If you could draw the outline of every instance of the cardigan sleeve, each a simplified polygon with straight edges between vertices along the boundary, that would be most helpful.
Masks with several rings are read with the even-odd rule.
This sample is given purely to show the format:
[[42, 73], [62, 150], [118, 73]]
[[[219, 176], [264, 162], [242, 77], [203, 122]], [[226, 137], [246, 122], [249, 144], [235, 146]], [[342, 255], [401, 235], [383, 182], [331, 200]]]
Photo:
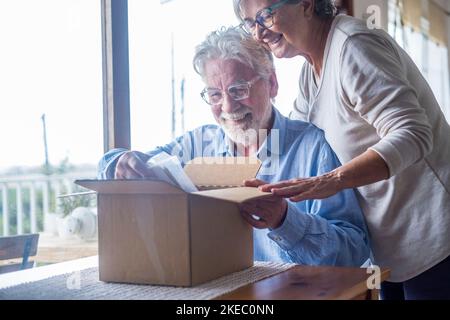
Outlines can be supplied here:
[[[407, 69], [416, 67], [410, 58], [403, 63], [396, 49], [385, 39], [378, 36], [363, 34], [358, 34], [348, 38], [344, 46], [340, 59], [341, 64], [340, 75], [341, 87], [351, 107], [366, 121], [375, 128], [381, 140], [370, 148], [381, 156], [387, 162], [391, 177], [426, 157], [431, 151], [433, 146], [431, 126], [424, 109], [419, 103], [416, 92], [407, 80]], [[427, 85], [425, 80], [423, 85]]]

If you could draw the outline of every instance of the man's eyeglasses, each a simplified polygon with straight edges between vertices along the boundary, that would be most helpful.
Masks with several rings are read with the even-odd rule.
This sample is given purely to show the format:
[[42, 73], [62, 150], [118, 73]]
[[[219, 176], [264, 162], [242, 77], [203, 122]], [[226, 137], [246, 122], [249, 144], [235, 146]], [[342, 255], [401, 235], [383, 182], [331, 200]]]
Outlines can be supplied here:
[[257, 12], [254, 20], [246, 19], [240, 26], [248, 33], [253, 34], [255, 33], [256, 25], [257, 23], [262, 29], [267, 29], [272, 27], [274, 23], [273, 21], [273, 17], [275, 13], [274, 10], [278, 9], [289, 2], [293, 2], [290, 0], [282, 0], [274, 4]]
[[[231, 98], [236, 101], [242, 100], [248, 98], [250, 95], [250, 88], [262, 77], [258, 76], [247, 82], [240, 83], [229, 86], [226, 91]], [[218, 105], [222, 104], [224, 95], [223, 90], [209, 88], [205, 88], [201, 93], [201, 97], [202, 97], [204, 101], [210, 105]]]

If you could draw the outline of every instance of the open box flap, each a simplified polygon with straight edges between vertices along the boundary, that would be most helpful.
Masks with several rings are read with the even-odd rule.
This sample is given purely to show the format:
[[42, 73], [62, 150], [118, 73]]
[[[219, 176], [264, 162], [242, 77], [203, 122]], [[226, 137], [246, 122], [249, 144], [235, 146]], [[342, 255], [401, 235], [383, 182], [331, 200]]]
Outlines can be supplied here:
[[192, 194], [217, 199], [229, 201], [235, 203], [242, 203], [246, 201], [256, 199], [269, 197], [273, 196], [271, 193], [263, 192], [257, 188], [249, 187], [240, 187], [236, 188], [232, 188], [212, 190], [202, 191], [192, 193]]
[[185, 192], [165, 182], [149, 180], [76, 180], [75, 183], [86, 188], [105, 194], [185, 194]]
[[187, 163], [184, 168], [186, 173], [196, 186], [240, 186], [243, 184], [243, 180], [255, 178], [261, 166], [260, 160], [256, 158], [240, 157], [204, 157], [202, 158], [196, 158]]

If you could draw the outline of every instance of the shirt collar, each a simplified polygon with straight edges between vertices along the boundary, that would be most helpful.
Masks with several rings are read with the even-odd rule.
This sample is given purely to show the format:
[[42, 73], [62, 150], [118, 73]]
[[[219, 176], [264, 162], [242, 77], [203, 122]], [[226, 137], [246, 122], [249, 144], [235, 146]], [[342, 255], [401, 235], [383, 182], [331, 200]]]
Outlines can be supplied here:
[[[274, 119], [272, 128], [269, 134], [264, 142], [258, 151], [258, 155], [263, 154], [273, 154], [282, 155], [284, 152], [284, 144], [286, 129], [286, 118], [274, 107], [272, 107], [272, 114]], [[278, 146], [274, 145], [276, 142]]]
[[232, 146], [232, 142], [231, 141], [225, 133], [226, 132], [222, 129], [220, 130], [221, 134], [217, 142], [217, 144], [215, 150], [216, 150], [218, 155], [227, 156], [233, 156], [233, 152], [229, 151], [231, 150], [230, 145]]

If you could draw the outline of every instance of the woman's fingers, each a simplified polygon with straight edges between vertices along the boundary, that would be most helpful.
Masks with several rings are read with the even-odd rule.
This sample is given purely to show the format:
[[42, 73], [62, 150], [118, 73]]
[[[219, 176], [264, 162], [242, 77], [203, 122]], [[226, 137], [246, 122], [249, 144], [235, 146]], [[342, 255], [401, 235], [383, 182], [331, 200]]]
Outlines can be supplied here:
[[266, 184], [262, 186], [260, 186], [260, 189], [264, 192], [271, 192], [273, 188], [274, 189], [277, 189], [289, 187], [295, 185], [299, 183], [299, 181], [302, 181], [302, 179], [297, 179], [293, 180], [281, 181], [276, 183]]
[[292, 197], [297, 196], [306, 191], [307, 189], [304, 184], [297, 184], [293, 185], [280, 188], [275, 188], [271, 189], [271, 191], [274, 195], [286, 198], [288, 197]]
[[256, 187], [254, 188], [264, 185], [266, 185], [266, 182], [258, 179], [250, 179], [242, 181], [244, 182], [244, 186], [249, 187]]
[[297, 202], [310, 199], [322, 199], [330, 197], [342, 190], [342, 186], [334, 181], [332, 176], [322, 175], [323, 176], [314, 177], [306, 179], [299, 180], [296, 184], [288, 187], [277, 189], [272, 189], [272, 193], [275, 195], [285, 197], [289, 197], [291, 201]]

